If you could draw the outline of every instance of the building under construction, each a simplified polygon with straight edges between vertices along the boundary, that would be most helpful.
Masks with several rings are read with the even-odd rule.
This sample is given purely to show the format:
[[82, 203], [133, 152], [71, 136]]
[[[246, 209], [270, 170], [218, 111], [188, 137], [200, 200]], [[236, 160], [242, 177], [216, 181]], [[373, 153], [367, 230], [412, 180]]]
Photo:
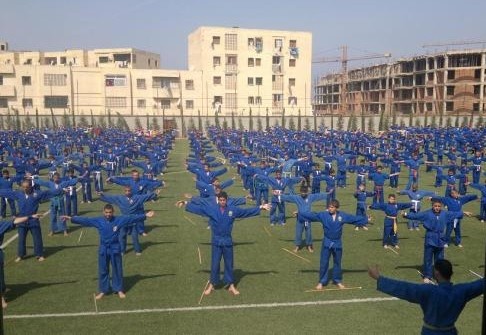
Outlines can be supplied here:
[[322, 76], [315, 85], [314, 92], [314, 111], [318, 114], [358, 113], [371, 114], [384, 113], [415, 114], [450, 114], [455, 115], [482, 112], [486, 109], [484, 97], [485, 93], [486, 49], [475, 50], [449, 51], [431, 55], [425, 55], [367, 67]]

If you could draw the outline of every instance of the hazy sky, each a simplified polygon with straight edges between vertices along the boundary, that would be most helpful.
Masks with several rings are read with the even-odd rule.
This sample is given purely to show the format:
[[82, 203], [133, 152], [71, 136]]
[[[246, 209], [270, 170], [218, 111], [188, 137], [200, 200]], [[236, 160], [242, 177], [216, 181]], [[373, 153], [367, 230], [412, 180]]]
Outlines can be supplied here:
[[[9, 42], [10, 50], [62, 50], [70, 48], [86, 49], [116, 47], [133, 47], [161, 54], [162, 69], [187, 69], [187, 35], [200, 26], [217, 26], [307, 31], [313, 33], [313, 58], [339, 56], [339, 46], [347, 44], [349, 57], [359, 57], [367, 54], [390, 52], [394, 58], [406, 57], [451, 48], [446, 46], [424, 49], [422, 45], [463, 41], [486, 41], [486, 1], [482, 0], [371, 0], [367, 1], [351, 0], [344, 1], [316, 0], [279, 1], [251, 0], [238, 1], [224, 0], [177, 1], [145, 0], [0, 0], [0, 39]], [[339, 67], [338, 63], [314, 65], [313, 77]], [[376, 63], [382, 60], [350, 61], [349, 68]], [[485, 44], [458, 46], [453, 48], [486, 48]]]

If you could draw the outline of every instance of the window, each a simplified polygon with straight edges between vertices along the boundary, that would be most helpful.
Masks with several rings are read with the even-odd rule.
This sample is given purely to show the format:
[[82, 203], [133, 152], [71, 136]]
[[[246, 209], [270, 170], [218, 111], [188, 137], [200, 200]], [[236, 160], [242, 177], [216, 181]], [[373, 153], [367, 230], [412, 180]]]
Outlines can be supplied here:
[[248, 67], [253, 67], [255, 63], [255, 59], [253, 58], [248, 58]]
[[226, 107], [232, 109], [236, 109], [237, 107], [237, 97], [236, 93], [226, 93], [225, 95], [226, 103]]
[[252, 77], [248, 77], [248, 84], [249, 86], [253, 86], [254, 84], [254, 78]]
[[233, 74], [227, 74], [225, 77], [225, 89], [235, 90], [237, 87], [237, 76]]
[[449, 101], [447, 102], [446, 103], [446, 111], [453, 111], [454, 109], [454, 102], [450, 101]]
[[221, 104], [223, 103], [223, 99], [222, 96], [214, 96], [213, 101], [213, 102], [216, 106], [216, 104]]
[[297, 97], [288, 97], [288, 105], [294, 106], [297, 105]]
[[427, 74], [428, 81], [433, 81], [434, 77], [434, 73], [432, 72], [431, 72]]
[[255, 58], [255, 66], [259, 67], [260, 65], [261, 67], [261, 58]]
[[22, 85], [24, 86], [28, 86], [32, 85], [31, 81], [31, 77], [29, 76], [22, 76]]
[[432, 105], [433, 107], [432, 103], [426, 103], [426, 111], [432, 111]]
[[455, 71], [453, 70], [449, 70], [447, 75], [447, 79], [451, 80], [455, 79]]
[[125, 97], [106, 97], [105, 99], [105, 103], [106, 107], [120, 108], [124, 108], [127, 106], [126, 99]]
[[60, 57], [60, 64], [64, 65], [68, 62], [67, 61], [66, 57]]
[[3, 85], [3, 76], [0, 76], [0, 85]]
[[283, 45], [283, 40], [281, 39], [275, 39], [274, 41], [274, 45], [275, 49], [277, 49], [281, 50], [281, 49]]
[[27, 59], [24, 63], [24, 65], [31, 65], [32, 63], [32, 59], [28, 58], [30, 59]]
[[279, 65], [280, 63], [281, 57], [279, 56], [273, 56], [272, 59], [272, 64], [275, 65]]
[[186, 100], [186, 104], [185, 108], [188, 109], [194, 109], [194, 101], [192, 100]]
[[263, 41], [261, 37], [257, 37], [256, 39], [255, 37], [255, 49], [257, 52], [261, 52], [263, 48]]
[[170, 109], [171, 107], [171, 103], [170, 99], [161, 99], [161, 108], [164, 109]]
[[194, 81], [192, 80], [185, 80], [185, 89], [188, 90], [194, 90]]
[[474, 78], [476, 79], [480, 79], [481, 71], [480, 69], [476, 69], [474, 73]]
[[294, 78], [289, 78], [289, 86], [291, 87], [296, 85], [296, 79]]
[[237, 56], [235, 55], [227, 55], [226, 58], [226, 64], [229, 65], [237, 65]]
[[221, 85], [221, 76], [214, 76], [213, 79], [213, 85]]
[[480, 85], [474, 85], [473, 88], [473, 94], [475, 95], [479, 95], [480, 93]]
[[261, 96], [257, 96], [256, 98], [255, 96], [255, 103], [256, 105], [260, 105], [262, 104], [262, 100]]
[[225, 34], [225, 49], [228, 50], [237, 50], [237, 34]]
[[137, 107], [142, 109], [146, 108], [146, 100], [144, 99], [138, 99], [137, 102]]
[[68, 96], [45, 96], [44, 99], [44, 107], [47, 108], [67, 108], [68, 106]]
[[248, 99], [248, 104], [250, 105], [254, 105], [255, 100], [253, 96], [249, 96]]
[[67, 75], [65, 74], [44, 74], [44, 86], [66, 86], [66, 79]]
[[479, 111], [479, 103], [473, 103], [473, 111]]
[[99, 56], [99, 61], [100, 65], [102, 63], [108, 63], [109, 61], [109, 60], [108, 56], [102, 56], [100, 58]]
[[142, 78], [143, 79], [138, 78], [140, 79], [137, 79], [137, 89], [146, 89], [146, 80]]
[[255, 80], [255, 84], [258, 85], [262, 85], [263, 80], [262, 77], [256, 77]]
[[456, 86], [447, 86], [446, 89], [447, 95], [454, 95], [455, 87]]
[[433, 88], [429, 87], [426, 89], [426, 95], [430, 97], [431, 96], [433, 96]]
[[220, 43], [220, 36], [213, 36], [212, 39], [212, 45], [219, 45]]
[[109, 87], [110, 86], [126, 86], [126, 76], [122, 75], [109, 75], [105, 76], [105, 86]]
[[290, 40], [289, 43], [289, 47], [292, 48], [296, 48], [297, 46], [297, 44], [296, 40]]
[[33, 99], [29, 98], [26, 98], [22, 99], [22, 104], [23, 108], [32, 108], [33, 106]]
[[8, 108], [8, 102], [7, 98], [0, 98], [0, 108]]
[[254, 47], [255, 45], [255, 39], [253, 38], [248, 38], [248, 46], [250, 47]]
[[289, 67], [295, 67], [296, 65], [296, 59], [289, 59]]
[[221, 64], [221, 57], [217, 56], [214, 56], [213, 59], [213, 66], [220, 66]]

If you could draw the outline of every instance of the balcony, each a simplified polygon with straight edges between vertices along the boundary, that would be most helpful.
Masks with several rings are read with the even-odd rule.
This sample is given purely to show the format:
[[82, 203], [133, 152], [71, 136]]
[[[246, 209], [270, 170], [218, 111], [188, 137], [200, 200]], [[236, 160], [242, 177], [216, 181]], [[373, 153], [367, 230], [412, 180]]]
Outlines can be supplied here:
[[15, 97], [16, 95], [15, 90], [15, 86], [13, 85], [0, 85], [0, 97]]
[[173, 91], [171, 88], [167, 87], [163, 86], [165, 87], [154, 87], [153, 90], [153, 96], [157, 98], [173, 98], [174, 94], [173, 95]]
[[238, 72], [238, 68], [237, 64], [226, 64], [225, 67], [225, 72], [228, 73], [236, 73]]
[[0, 73], [3, 74], [14, 74], [14, 68], [12, 64], [0, 64]]
[[272, 66], [272, 70], [273, 74], [281, 74], [283, 73], [282, 69], [282, 65], [280, 64], [273, 64]]

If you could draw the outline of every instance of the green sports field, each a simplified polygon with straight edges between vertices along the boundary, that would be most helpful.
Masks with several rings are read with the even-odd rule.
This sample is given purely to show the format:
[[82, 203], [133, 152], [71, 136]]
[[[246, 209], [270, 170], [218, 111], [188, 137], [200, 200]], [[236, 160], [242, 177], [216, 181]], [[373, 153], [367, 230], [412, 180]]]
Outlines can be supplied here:
[[[236, 221], [233, 233], [235, 244], [235, 274], [241, 295], [234, 297], [222, 288], [198, 302], [209, 276], [210, 248], [210, 232], [207, 228], [207, 221], [173, 206], [183, 193], [194, 193], [193, 175], [185, 171], [183, 164], [188, 152], [188, 141], [178, 140], [170, 156], [168, 168], [164, 176], [167, 185], [158, 201], [148, 203], [146, 208], [156, 210], [156, 216], [148, 221], [149, 235], [141, 238], [143, 253], [139, 258], [130, 250], [124, 257], [124, 270], [127, 299], [121, 300], [115, 295], [110, 295], [95, 303], [93, 295], [97, 290], [97, 259], [98, 235], [95, 229], [70, 226], [70, 236], [55, 235], [48, 238], [48, 217], [43, 218], [46, 261], [41, 263], [30, 257], [18, 263], [14, 262], [17, 241], [12, 242], [5, 250], [8, 307], [5, 312], [4, 327], [6, 334], [284, 334], [317, 332], [335, 334], [418, 334], [422, 323], [420, 307], [394, 299], [376, 291], [376, 282], [367, 276], [367, 264], [379, 264], [383, 274], [416, 282], [422, 280], [417, 271], [421, 269], [424, 231], [409, 231], [403, 219], [399, 222], [400, 250], [396, 253], [381, 247], [383, 216], [381, 212], [371, 211], [375, 223], [366, 231], [355, 231], [353, 226], [346, 227], [343, 238], [344, 242], [343, 268], [344, 282], [350, 289], [309, 292], [317, 284], [322, 227], [316, 222], [313, 227], [315, 252], [300, 251], [297, 256], [289, 251], [293, 249], [295, 218], [288, 217], [286, 226], [270, 227], [267, 211], [259, 217]], [[472, 272], [484, 274], [485, 224], [474, 217], [463, 219], [463, 248], [449, 247], [445, 255], [455, 266], [454, 282], [472, 281], [478, 278]], [[456, 325], [462, 334], [479, 334], [481, 329], [482, 297], [469, 303]], [[336, 191], [342, 210], [354, 213], [356, 201], [352, 196], [354, 189], [354, 174], [348, 174], [348, 188]], [[103, 203], [96, 201], [91, 204], [79, 204], [80, 215], [100, 216]], [[434, 174], [422, 172], [420, 188], [432, 188]], [[233, 196], [245, 195], [239, 181], [227, 191]], [[466, 204], [465, 210], [478, 214], [479, 201]], [[108, 184], [107, 193], [121, 193], [121, 187]], [[232, 167], [222, 180], [235, 175]], [[406, 182], [406, 170], [400, 180], [402, 188]], [[324, 204], [318, 203], [313, 210], [324, 210]], [[287, 216], [291, 214], [295, 207], [288, 205]], [[399, 202], [406, 202], [408, 197], [399, 197]], [[14, 232], [6, 235], [6, 241]], [[443, 188], [437, 190], [442, 196]], [[30, 234], [27, 241], [31, 247]]]

